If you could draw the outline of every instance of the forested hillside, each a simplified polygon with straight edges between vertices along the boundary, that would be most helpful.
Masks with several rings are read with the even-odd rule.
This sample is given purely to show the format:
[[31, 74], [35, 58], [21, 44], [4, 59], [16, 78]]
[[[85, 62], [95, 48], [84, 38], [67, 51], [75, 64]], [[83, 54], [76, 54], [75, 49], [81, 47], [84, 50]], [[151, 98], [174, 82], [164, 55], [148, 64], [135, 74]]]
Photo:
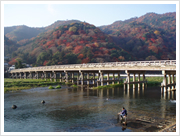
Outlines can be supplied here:
[[28, 62], [31, 57], [32, 62], [30, 61], [29, 63], [33, 63], [33, 61], [38, 65], [51, 65], [66, 64], [81, 63], [96, 62], [119, 61], [127, 59], [125, 60], [130, 60], [134, 59], [131, 55], [120, 48], [114, 44], [113, 39], [109, 36], [105, 34], [98, 28], [93, 25], [91, 25], [87, 23], [72, 23], [67, 25], [61, 26], [52, 31], [47, 31], [49, 32], [42, 33], [39, 35], [34, 39], [29, 41], [29, 43], [25, 46], [21, 47], [16, 51], [17, 57], [18, 58]]
[[15, 44], [17, 43], [13, 41], [8, 39], [5, 35], [4, 38], [4, 56], [8, 56], [10, 57], [14, 56], [12, 55], [14, 51], [15, 51], [21, 46], [17, 44]]
[[111, 25], [105, 26], [100, 27], [102, 31], [108, 34], [114, 38], [114, 42], [118, 45], [125, 50], [129, 52], [139, 60], [147, 60], [168, 59], [175, 59], [176, 57], [176, 13], [168, 13], [160, 15], [158, 14], [153, 13], [149, 13], [139, 18], [133, 18], [129, 20], [123, 21], [117, 21]]
[[[149, 60], [172, 59], [176, 59], [176, 13], [157, 14], [153, 13], [149, 13], [145, 15], [138, 18], [132, 18], [128, 20], [122, 21], [117, 21], [110, 25], [102, 26], [98, 28], [91, 24], [90, 24], [76, 20], [62, 21], [58, 21], [47, 27], [43, 28], [36, 29], [36, 32], [33, 33], [38, 35], [36, 36], [28, 36], [24, 30], [24, 40], [23, 36], [17, 28], [11, 30], [6, 28], [6, 36], [9, 35], [15, 31], [18, 31], [18, 34], [14, 34], [16, 38], [14, 38], [16, 48], [14, 48], [13, 55], [10, 52], [12, 58], [9, 64], [12, 64], [19, 59], [24, 62], [39, 66], [42, 65], [55, 65], [64, 64], [98, 62], [118, 61], [141, 60]], [[6, 45], [5, 50], [7, 52]]]
[[21, 45], [24, 44], [32, 38], [37, 36], [39, 34], [43, 32], [50, 31], [56, 28], [57, 27], [68, 24], [72, 23], [81, 22], [77, 20], [70, 20], [68, 21], [57, 21], [50, 25], [46, 27], [29, 27], [24, 25], [18, 26], [6, 27], [4, 28], [4, 32], [5, 36]]

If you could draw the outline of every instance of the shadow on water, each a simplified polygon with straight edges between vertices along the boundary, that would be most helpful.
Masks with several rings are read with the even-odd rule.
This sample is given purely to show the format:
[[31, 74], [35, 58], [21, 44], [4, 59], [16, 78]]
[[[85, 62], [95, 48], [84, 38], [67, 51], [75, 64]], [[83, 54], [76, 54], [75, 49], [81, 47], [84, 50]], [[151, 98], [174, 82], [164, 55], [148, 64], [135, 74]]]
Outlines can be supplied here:
[[[163, 123], [164, 120], [171, 120], [173, 116], [176, 119], [176, 104], [169, 101], [176, 99], [176, 93], [166, 94], [161, 95], [160, 87], [149, 87], [144, 90], [140, 89], [135, 89], [125, 90], [122, 88], [114, 88], [95, 90], [90, 90], [87, 86], [83, 87], [79, 86], [78, 88], [72, 88], [64, 85], [61, 89], [50, 90], [45, 87], [37, 88], [29, 90], [21, 91], [13, 93], [6, 93], [4, 96], [4, 131], [7, 132], [75, 132], [122, 132], [143, 131], [147, 132], [152, 131], [156, 131], [160, 128], [157, 128], [159, 122]], [[127, 109], [128, 113], [127, 127], [117, 122], [117, 113], [120, 112], [123, 106]], [[10, 108], [14, 104], [16, 104], [18, 108], [14, 110]], [[45, 100], [45, 104], [41, 104], [41, 100]]]

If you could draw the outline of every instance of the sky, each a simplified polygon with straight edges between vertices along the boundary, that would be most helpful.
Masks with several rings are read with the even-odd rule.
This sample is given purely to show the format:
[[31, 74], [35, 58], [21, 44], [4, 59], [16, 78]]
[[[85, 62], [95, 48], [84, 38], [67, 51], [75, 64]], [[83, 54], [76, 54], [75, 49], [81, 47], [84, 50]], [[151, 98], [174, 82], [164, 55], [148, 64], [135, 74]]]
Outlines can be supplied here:
[[44, 4], [11, 4], [7, 3], [9, 4], [4, 4], [4, 25], [5, 27], [10, 26], [25, 25], [31, 27], [45, 27], [52, 24], [53, 23], [58, 20], [71, 20], [73, 19], [87, 22], [96, 26], [108, 25], [113, 23], [113, 22], [121, 20], [122, 21], [129, 19], [133, 17], [139, 17], [146, 14], [146, 13], [153, 12], [159, 14], [163, 14], [169, 12], [176, 12], [176, 4], [120, 4], [119, 3], [115, 4], [114, 3], [106, 4], [102, 3], [98, 4], [70, 4], [72, 3], [66, 4], [50, 4], [52, 3]]

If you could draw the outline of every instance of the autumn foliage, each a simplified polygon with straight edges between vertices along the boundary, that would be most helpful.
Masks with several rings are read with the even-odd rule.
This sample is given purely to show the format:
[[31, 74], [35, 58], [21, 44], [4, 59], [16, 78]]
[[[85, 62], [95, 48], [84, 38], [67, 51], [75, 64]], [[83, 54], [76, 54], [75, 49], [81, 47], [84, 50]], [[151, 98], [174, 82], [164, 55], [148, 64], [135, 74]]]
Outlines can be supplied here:
[[[6, 34], [9, 38], [18, 40], [16, 45], [11, 41], [5, 37], [5, 54], [13, 57], [10, 58], [22, 58], [23, 61], [27, 63], [32, 63], [38, 65], [59, 65], [63, 64], [84, 63], [109, 62], [108, 61], [114, 62], [119, 61], [148, 60], [165, 59], [176, 59], [176, 13], [157, 14], [153, 13], [147, 13], [147, 14], [138, 18], [133, 18], [128, 20], [122, 21], [117, 21], [110, 25], [98, 27], [95, 27], [94, 25], [83, 22], [77, 21], [72, 21], [56, 22], [52, 25], [45, 28], [40, 31], [38, 29], [36, 32], [40, 32], [35, 36], [28, 36], [31, 38], [21, 39], [19, 35], [13, 35], [9, 33]], [[9, 64], [15, 64], [15, 59], [11, 59]], [[33, 33], [35, 30], [33, 28]], [[14, 53], [12, 56], [12, 51]]]

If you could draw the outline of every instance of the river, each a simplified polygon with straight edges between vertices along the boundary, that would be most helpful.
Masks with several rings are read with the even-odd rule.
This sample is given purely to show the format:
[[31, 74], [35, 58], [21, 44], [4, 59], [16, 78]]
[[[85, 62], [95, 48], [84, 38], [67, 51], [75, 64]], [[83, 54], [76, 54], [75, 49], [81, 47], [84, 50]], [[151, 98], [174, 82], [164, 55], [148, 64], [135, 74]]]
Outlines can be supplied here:
[[[148, 87], [143, 90], [141, 88], [140, 90], [136, 89], [125, 90], [122, 88], [117, 88], [94, 90], [90, 89], [86, 86], [82, 87], [72, 88], [65, 85], [60, 89], [55, 89], [49, 90], [48, 87], [42, 87], [25, 90], [14, 92], [9, 92], [4, 94], [4, 131], [7, 132], [135, 132], [139, 132], [156, 131], [159, 129], [157, 126], [168, 123], [168, 121], [174, 120], [176, 117], [176, 103], [170, 101], [176, 99], [176, 92], [172, 92], [168, 94], [162, 96], [160, 87]], [[117, 113], [121, 110], [123, 106], [127, 109], [128, 113], [127, 126], [123, 125], [117, 121]], [[14, 104], [17, 105], [17, 109], [13, 109], [10, 107]], [[45, 102], [43, 105], [41, 102], [43, 99]], [[148, 122], [142, 121], [142, 120], [151, 120]]]

